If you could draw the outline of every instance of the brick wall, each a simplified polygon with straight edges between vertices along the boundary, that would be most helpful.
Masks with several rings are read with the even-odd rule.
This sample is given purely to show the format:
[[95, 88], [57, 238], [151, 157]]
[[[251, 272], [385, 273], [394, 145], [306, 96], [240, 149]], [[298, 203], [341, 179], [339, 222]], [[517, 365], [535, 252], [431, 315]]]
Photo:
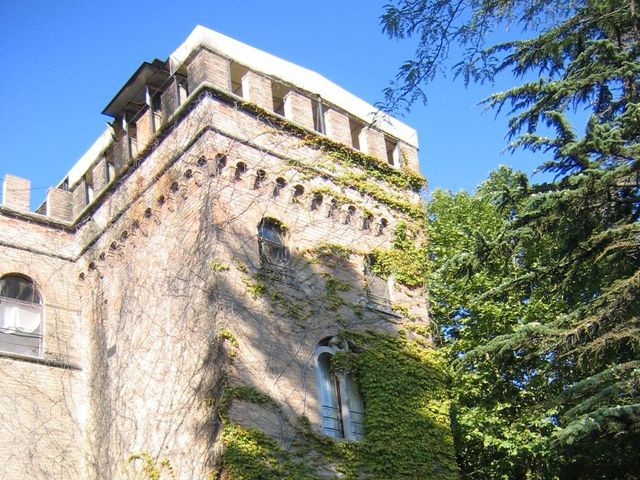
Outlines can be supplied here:
[[[45, 357], [74, 359], [85, 369], [82, 374], [17, 360], [2, 360], [29, 372], [37, 367], [42, 384], [35, 392], [33, 401], [66, 406], [60, 441], [31, 445], [28, 439], [16, 446], [0, 446], [16, 458], [7, 478], [21, 478], [28, 463], [18, 452], [46, 448], [48, 453], [61, 459], [32, 478], [60, 478], [57, 472], [66, 467], [72, 478], [113, 479], [127, 467], [126, 459], [135, 452], [147, 452], [154, 458], [168, 458], [178, 478], [205, 478], [215, 466], [217, 429], [213, 408], [225, 370], [231, 382], [249, 385], [267, 393], [282, 406], [282, 419], [240, 401], [232, 406], [234, 420], [262, 429], [284, 444], [290, 439], [296, 419], [305, 414], [318, 431], [320, 422], [312, 359], [318, 341], [346, 327], [394, 330], [394, 322], [370, 309], [357, 317], [352, 308], [326, 302], [326, 276], [339, 279], [352, 287], [341, 295], [346, 304], [359, 304], [365, 295], [362, 256], [353, 255], [341, 261], [316, 262], [308, 251], [322, 242], [354, 246], [363, 251], [390, 244], [392, 227], [401, 215], [357, 192], [332, 183], [328, 175], [308, 176], [284, 161], [290, 158], [335, 174], [348, 172], [355, 167], [337, 164], [334, 159], [284, 131], [275, 131], [269, 122], [207, 96], [189, 112], [171, 132], [110, 195], [105, 196], [75, 232], [55, 231], [20, 220], [0, 217], [24, 237], [20, 240], [31, 249], [8, 249], [17, 269], [29, 267], [46, 287]], [[263, 217], [276, 218], [286, 225], [291, 262], [267, 284], [274, 294], [254, 294], [261, 263], [256, 228]], [[332, 195], [326, 193], [320, 208], [310, 208], [313, 188], [332, 188], [337, 196], [347, 196], [358, 211], [348, 224], [326, 209]], [[310, 100], [296, 93], [289, 97], [292, 120], [313, 127]], [[223, 327], [233, 332], [239, 344], [233, 364], [215, 337]], [[382, 235], [361, 226], [364, 208], [391, 223]], [[425, 311], [424, 301], [402, 293], [397, 299], [419, 312]], [[345, 119], [329, 113], [332, 135], [339, 135]], [[25, 431], [32, 417], [22, 411], [15, 431]], [[210, 75], [209, 52], [193, 64]], [[66, 399], [74, 397], [79, 380], [86, 394], [70, 407]], [[260, 169], [266, 176], [263, 186], [255, 190], [253, 180]], [[284, 190], [273, 196], [275, 178], [286, 180]], [[23, 395], [21, 387], [17, 381], [7, 391], [7, 396]], [[238, 179], [231, 173], [240, 161], [248, 168]], [[73, 195], [75, 212], [81, 208], [79, 184]], [[53, 249], [68, 256], [47, 264]], [[77, 431], [84, 432], [83, 450], [78, 451]], [[305, 190], [300, 197], [292, 195], [296, 186]], [[227, 165], [218, 168], [224, 156]], [[68, 372], [61, 383], [61, 371]]]

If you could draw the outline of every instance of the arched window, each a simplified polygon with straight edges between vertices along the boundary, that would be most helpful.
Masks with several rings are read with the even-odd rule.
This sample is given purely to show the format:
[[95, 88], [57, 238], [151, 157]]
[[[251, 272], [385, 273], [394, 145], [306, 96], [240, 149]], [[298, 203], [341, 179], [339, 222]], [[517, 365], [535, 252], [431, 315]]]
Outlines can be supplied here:
[[371, 214], [367, 213], [365, 213], [362, 218], [362, 230], [368, 230], [370, 229], [373, 218]]
[[222, 154], [217, 154], [215, 158], [216, 158], [215, 169], [215, 175], [219, 175], [223, 170], [226, 166], [227, 162], [227, 158], [226, 155]]
[[40, 294], [34, 284], [29, 278], [20, 275], [12, 274], [0, 278], [0, 350], [13, 353], [32, 356], [41, 356], [42, 344], [42, 302]]
[[390, 313], [393, 295], [393, 277], [384, 278], [376, 273], [375, 264], [375, 257], [368, 254], [365, 258], [364, 268], [366, 293], [369, 306]]
[[349, 224], [355, 216], [357, 212], [356, 208], [350, 204], [344, 213], [343, 220], [342, 224]]
[[280, 266], [284, 266], [288, 264], [290, 259], [290, 252], [285, 242], [286, 232], [286, 228], [278, 220], [271, 218], [263, 218], [258, 225], [259, 252], [262, 260], [270, 265]]
[[277, 197], [282, 191], [286, 186], [287, 183], [285, 179], [281, 177], [278, 177], [275, 182], [274, 188], [272, 194], [273, 197]]
[[329, 204], [327, 210], [327, 217], [330, 218], [334, 217], [336, 210], [337, 212], [338, 206], [338, 201], [334, 198], [329, 201]]
[[301, 185], [296, 185], [295, 184], [292, 198], [292, 202], [295, 203], [299, 203], [304, 194], [304, 187]]
[[246, 172], [247, 170], [247, 165], [243, 162], [238, 162], [235, 169], [234, 176], [234, 181], [239, 181]]
[[253, 189], [258, 189], [262, 187], [265, 181], [266, 177], [266, 172], [263, 170], [258, 170], [256, 173]]
[[378, 223], [377, 226], [376, 231], [376, 235], [382, 235], [387, 228], [388, 226], [388, 222], [385, 218], [381, 218]]
[[333, 355], [339, 352], [348, 351], [349, 347], [346, 341], [341, 340], [337, 337], [330, 337], [320, 342], [316, 350], [316, 373], [319, 396], [318, 401], [319, 402], [323, 433], [334, 438], [343, 438], [349, 440], [361, 440], [364, 436], [364, 404], [356, 380], [351, 372], [333, 369], [331, 364]]
[[320, 192], [315, 192], [313, 195], [311, 203], [311, 210], [317, 210], [322, 205], [323, 201], [323, 196]]

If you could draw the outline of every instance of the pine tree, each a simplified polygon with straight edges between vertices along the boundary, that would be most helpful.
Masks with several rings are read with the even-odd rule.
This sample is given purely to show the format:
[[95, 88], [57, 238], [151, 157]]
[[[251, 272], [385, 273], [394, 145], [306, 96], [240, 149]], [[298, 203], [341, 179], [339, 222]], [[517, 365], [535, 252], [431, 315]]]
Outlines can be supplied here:
[[[386, 91], [388, 108], [406, 107], [425, 94], [425, 83], [443, 68], [451, 45], [463, 45], [465, 54], [455, 68], [468, 81], [486, 80], [507, 71], [522, 79], [536, 73], [540, 78], [487, 99], [488, 106], [510, 110], [509, 130], [513, 148], [524, 147], [549, 157], [540, 168], [556, 175], [554, 181], [536, 185], [506, 183], [490, 192], [493, 204], [509, 213], [505, 231], [469, 249], [467, 264], [480, 266], [487, 256], [505, 254], [515, 266], [501, 284], [470, 296], [476, 307], [520, 295], [519, 307], [527, 310], [534, 300], [543, 307], [538, 318], [516, 312], [484, 339], [461, 345], [459, 356], [467, 371], [497, 368], [496, 376], [514, 381], [513, 373], [526, 374], [515, 385], [536, 397], [528, 407], [497, 419], [517, 421], [524, 428], [528, 414], [532, 424], [551, 426], [540, 433], [546, 442], [519, 478], [638, 478], [640, 433], [640, 223], [640, 21], [635, 0], [562, 1], [463, 1], [399, 1], [386, 7], [382, 25], [392, 37], [418, 35], [419, 45], [415, 59], [404, 64], [395, 83]], [[484, 42], [488, 34], [508, 21], [532, 36], [489, 47]], [[569, 119], [576, 110], [589, 116], [583, 132], [577, 132]], [[493, 401], [491, 395], [480, 392], [476, 404]], [[509, 438], [509, 425], [504, 425], [500, 438]], [[473, 329], [475, 321], [466, 317], [463, 324]], [[504, 478], [517, 474], [505, 467]], [[501, 452], [504, 461], [518, 457]], [[443, 323], [448, 331], [452, 327], [450, 317]], [[468, 478], [489, 478], [471, 473]], [[485, 269], [471, 270], [472, 277]]]

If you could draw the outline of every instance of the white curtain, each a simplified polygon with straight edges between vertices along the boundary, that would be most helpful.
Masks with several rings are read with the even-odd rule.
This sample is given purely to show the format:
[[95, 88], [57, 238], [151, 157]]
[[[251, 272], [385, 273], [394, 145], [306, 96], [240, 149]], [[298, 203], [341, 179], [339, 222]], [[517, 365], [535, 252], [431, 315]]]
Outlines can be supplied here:
[[41, 324], [42, 308], [40, 305], [35, 305], [14, 300], [0, 299], [0, 327], [4, 333], [20, 332], [33, 333], [37, 333]]

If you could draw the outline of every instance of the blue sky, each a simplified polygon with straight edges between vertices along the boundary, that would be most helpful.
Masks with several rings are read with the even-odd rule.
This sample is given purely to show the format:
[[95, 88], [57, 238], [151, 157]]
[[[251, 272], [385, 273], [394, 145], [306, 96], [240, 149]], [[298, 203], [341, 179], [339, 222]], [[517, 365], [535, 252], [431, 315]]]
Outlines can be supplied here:
[[[57, 183], [104, 129], [107, 118], [100, 113], [119, 89], [142, 62], [158, 58], [163, 60], [184, 41], [195, 25], [201, 24], [256, 47], [316, 71], [370, 103], [380, 102], [383, 89], [392, 78], [401, 62], [412, 56], [413, 42], [390, 40], [382, 34], [379, 22], [385, 0], [351, 0], [314, 2], [282, 0], [274, 2], [244, 0], [104, 2], [59, 0], [52, 2], [29, 0], [0, 0], [0, 60], [3, 70], [0, 80], [0, 100], [3, 110], [0, 120], [0, 177], [8, 173], [28, 178], [32, 181], [32, 209], [42, 201], [48, 187]], [[493, 91], [504, 90], [509, 84], [476, 86], [466, 89], [462, 82], [448, 75], [429, 86], [429, 105], [417, 105], [402, 120], [418, 130], [422, 173], [428, 177], [430, 189], [471, 190], [494, 168], [502, 163], [530, 172], [544, 159], [530, 154], [500, 154], [505, 146], [506, 120], [482, 109], [477, 103]]]

